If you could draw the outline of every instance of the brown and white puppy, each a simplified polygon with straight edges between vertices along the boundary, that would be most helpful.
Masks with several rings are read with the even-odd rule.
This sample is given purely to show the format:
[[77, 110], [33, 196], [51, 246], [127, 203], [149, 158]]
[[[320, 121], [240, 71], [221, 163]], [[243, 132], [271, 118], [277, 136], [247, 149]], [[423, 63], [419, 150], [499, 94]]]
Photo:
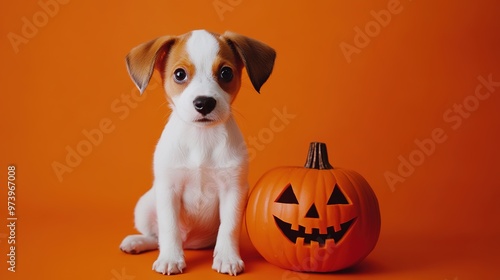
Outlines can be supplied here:
[[180, 274], [185, 267], [183, 248], [190, 249], [206, 248], [215, 245], [212, 269], [235, 276], [245, 268], [239, 253], [239, 238], [242, 215], [246, 202], [248, 187], [247, 178], [248, 168], [247, 151], [243, 137], [232, 115], [231, 106], [240, 88], [242, 71], [244, 66], [257, 92], [272, 73], [276, 53], [272, 48], [256, 40], [229, 31], [221, 35], [201, 30], [196, 30], [180, 36], [164, 36], [133, 48], [126, 59], [130, 76], [141, 92], [145, 90], [155, 69], [160, 72], [172, 112], [157, 145], [154, 155], [154, 180], [152, 188], [139, 199], [135, 209], [135, 226], [141, 234], [127, 236], [119, 247], [126, 253], [138, 253], [159, 248], [159, 256], [153, 265], [153, 270], [163, 274]]

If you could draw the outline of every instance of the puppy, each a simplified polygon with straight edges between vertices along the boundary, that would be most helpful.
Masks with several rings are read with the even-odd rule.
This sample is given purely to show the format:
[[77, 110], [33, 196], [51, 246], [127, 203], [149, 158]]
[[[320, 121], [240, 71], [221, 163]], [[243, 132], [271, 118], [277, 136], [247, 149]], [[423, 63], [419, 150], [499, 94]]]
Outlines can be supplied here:
[[231, 106], [240, 88], [242, 71], [244, 66], [257, 93], [271, 74], [276, 54], [272, 48], [256, 40], [229, 31], [221, 35], [201, 30], [196, 30], [180, 36], [164, 36], [133, 48], [126, 58], [129, 74], [141, 93], [145, 90], [155, 69], [160, 73], [172, 112], [157, 145], [154, 155], [154, 181], [151, 189], [140, 198], [135, 209], [135, 226], [141, 234], [127, 236], [120, 245], [121, 251], [134, 254], [159, 248], [159, 255], [153, 266], [153, 270], [167, 275], [181, 273], [186, 265], [182, 249], [194, 249], [210, 247], [215, 245], [212, 268], [221, 273], [236, 275], [244, 270], [244, 265], [239, 253], [239, 238], [242, 215], [245, 207], [248, 188], [247, 178], [248, 168], [247, 151], [243, 137], [232, 115]]

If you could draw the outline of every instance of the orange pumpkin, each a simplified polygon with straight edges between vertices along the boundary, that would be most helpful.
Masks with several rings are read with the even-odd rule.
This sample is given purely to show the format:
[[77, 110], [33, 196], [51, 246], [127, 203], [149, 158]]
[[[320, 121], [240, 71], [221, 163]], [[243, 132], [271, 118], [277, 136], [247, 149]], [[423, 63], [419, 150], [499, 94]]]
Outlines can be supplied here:
[[257, 183], [250, 195], [246, 212], [246, 224], [249, 236], [256, 249], [268, 262], [283, 268], [297, 271], [328, 272], [347, 268], [363, 260], [374, 248], [379, 236], [381, 223], [378, 201], [372, 189], [361, 175], [353, 171], [333, 167], [329, 164], [325, 143], [311, 143], [307, 161], [304, 167], [279, 167], [264, 174]]

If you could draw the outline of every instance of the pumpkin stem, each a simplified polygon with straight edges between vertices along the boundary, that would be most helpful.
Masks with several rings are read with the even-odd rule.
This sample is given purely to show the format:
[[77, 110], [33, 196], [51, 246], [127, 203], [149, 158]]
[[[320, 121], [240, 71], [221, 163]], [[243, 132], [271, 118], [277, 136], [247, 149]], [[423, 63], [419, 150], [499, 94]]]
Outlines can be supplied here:
[[317, 142], [312, 142], [310, 145], [308, 154], [306, 162], [304, 166], [305, 168], [318, 169], [320, 170], [325, 169], [333, 169], [333, 166], [331, 166], [328, 160], [327, 148], [325, 143]]

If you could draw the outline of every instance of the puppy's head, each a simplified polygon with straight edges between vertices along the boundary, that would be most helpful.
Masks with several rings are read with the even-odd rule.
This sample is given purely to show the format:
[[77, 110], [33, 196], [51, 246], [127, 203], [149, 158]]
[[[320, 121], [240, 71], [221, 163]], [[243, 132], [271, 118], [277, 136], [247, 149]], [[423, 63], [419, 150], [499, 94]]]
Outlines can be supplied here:
[[179, 36], [164, 36], [137, 46], [131, 50], [126, 59], [129, 74], [141, 93], [145, 90], [155, 68], [160, 72], [167, 96], [174, 111], [186, 122], [204, 126], [226, 121], [231, 113], [230, 105], [234, 100], [240, 88], [242, 70], [244, 66], [257, 93], [266, 81], [272, 72], [276, 53], [272, 48], [256, 40], [231, 32], [227, 32], [221, 35], [212, 33], [202, 30], [198, 30]]

